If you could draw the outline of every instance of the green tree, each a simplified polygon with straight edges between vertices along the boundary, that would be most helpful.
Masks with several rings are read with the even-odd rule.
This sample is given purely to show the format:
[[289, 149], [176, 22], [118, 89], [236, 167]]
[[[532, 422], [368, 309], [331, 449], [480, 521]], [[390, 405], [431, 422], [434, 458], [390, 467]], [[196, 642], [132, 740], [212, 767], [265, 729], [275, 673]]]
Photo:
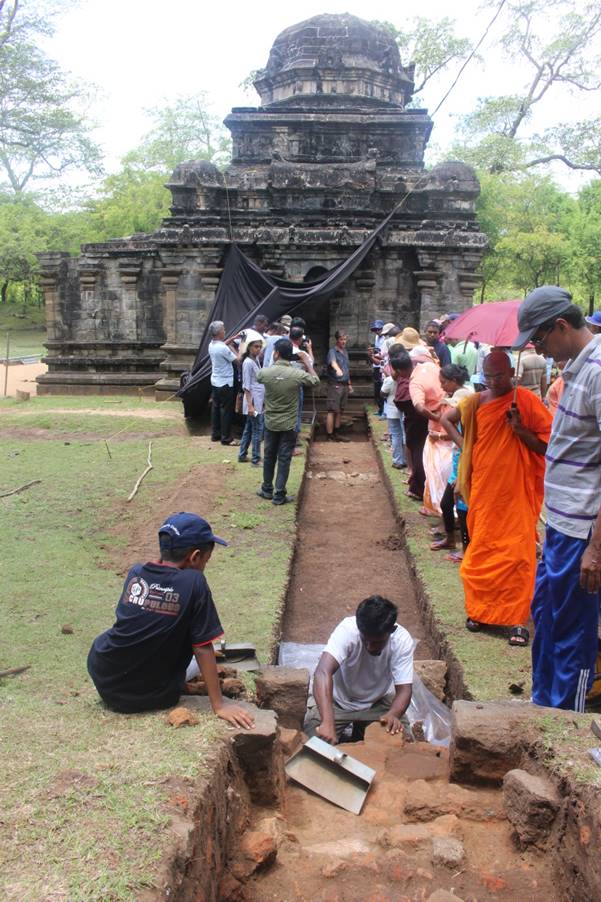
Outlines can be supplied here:
[[576, 202], [549, 178], [531, 174], [502, 173], [498, 174], [481, 173], [481, 193], [478, 203], [479, 224], [489, 239], [489, 250], [482, 264], [483, 283], [481, 300], [514, 297], [546, 282], [559, 283], [570, 271], [573, 251], [569, 238], [570, 224]]
[[56, 178], [73, 169], [84, 169], [96, 175], [100, 173], [100, 152], [90, 138], [89, 127], [80, 109], [86, 98], [86, 91], [82, 85], [68, 78], [54, 62], [35, 43], [38, 34], [51, 33], [51, 19], [45, 16], [43, 11], [36, 15], [32, 4], [22, 4], [14, 0], [0, 0], [0, 133], [0, 178], [15, 195], [20, 194], [35, 180]]
[[[551, 122], [539, 132], [531, 132], [532, 119], [542, 101], [561, 97], [571, 92], [581, 103], [586, 96], [598, 108], [601, 85], [599, 74], [601, 62], [598, 49], [601, 32], [601, 6], [597, 0], [585, 0], [577, 9], [572, 0], [505, 0], [506, 27], [499, 44], [513, 70], [526, 72], [521, 92], [480, 99], [474, 111], [464, 118], [461, 128], [463, 139], [451, 152], [451, 156], [459, 156], [479, 168], [492, 172], [511, 171], [534, 168], [557, 160], [571, 168], [601, 172], [601, 117], [594, 116], [572, 123]], [[499, 6], [496, 0], [490, 6]]]
[[387, 29], [395, 37], [404, 65], [414, 64], [415, 91], [413, 105], [420, 104], [418, 96], [430, 82], [445, 71], [451, 64], [463, 62], [473, 50], [470, 40], [455, 35], [455, 23], [447, 17], [437, 21], [423, 17], [415, 17], [409, 20], [405, 28], [398, 28], [388, 21], [374, 23]]
[[150, 111], [153, 125], [138, 147], [131, 151], [123, 158], [121, 168], [116, 174], [108, 176], [103, 182], [99, 198], [89, 204], [91, 240], [99, 241], [140, 232], [154, 231], [169, 212], [170, 196], [165, 184], [178, 164], [187, 160], [207, 159], [223, 167], [231, 158], [231, 143], [228, 134], [217, 117], [211, 113], [207, 95], [203, 93], [177, 98], [173, 104], [156, 108]]
[[579, 288], [585, 304], [591, 313], [599, 303], [601, 292], [601, 180], [597, 179], [580, 191], [569, 221], [568, 236], [571, 250], [570, 257], [570, 276]]

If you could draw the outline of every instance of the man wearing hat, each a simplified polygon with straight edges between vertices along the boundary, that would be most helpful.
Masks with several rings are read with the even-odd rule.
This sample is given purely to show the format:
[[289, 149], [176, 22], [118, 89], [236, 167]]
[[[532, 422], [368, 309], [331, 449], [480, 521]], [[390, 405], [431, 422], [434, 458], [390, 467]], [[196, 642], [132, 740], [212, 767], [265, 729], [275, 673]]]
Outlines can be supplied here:
[[555, 415], [546, 455], [545, 502], [547, 521], [543, 556], [538, 568], [532, 610], [535, 629], [533, 648], [533, 703], [583, 712], [587, 693], [593, 682], [597, 657], [601, 571], [601, 336], [595, 335], [588, 329], [580, 308], [573, 304], [570, 293], [557, 286], [542, 286], [531, 292], [521, 304], [518, 314], [519, 334], [514, 344], [519, 350], [531, 341], [536, 351], [556, 360], [568, 360], [563, 370], [564, 390]]
[[596, 334], [601, 333], [601, 311], [597, 311], [589, 316], [585, 316], [585, 320], [589, 325], [589, 329], [591, 333]]
[[381, 369], [382, 361], [382, 346], [383, 342], [382, 331], [384, 327], [384, 321], [377, 319], [370, 324], [369, 329], [373, 336], [373, 346], [368, 347], [368, 357], [372, 365], [373, 382], [374, 400], [377, 406], [378, 416], [382, 417], [384, 406], [384, 400], [381, 395], [382, 379], [382, 373]]
[[214, 535], [208, 522], [196, 514], [181, 512], [169, 516], [159, 529], [160, 560], [135, 565], [128, 573], [116, 611], [116, 620], [113, 626], [94, 640], [88, 656], [88, 671], [100, 696], [109, 708], [120, 713], [134, 713], [167, 708], [176, 705], [185, 688], [186, 669], [194, 655], [204, 679], [214, 713], [219, 717], [239, 727], [253, 727], [253, 718], [242, 707], [225, 702], [221, 694], [212, 642], [224, 633], [204, 573], [216, 543], [225, 547], [228, 543]]

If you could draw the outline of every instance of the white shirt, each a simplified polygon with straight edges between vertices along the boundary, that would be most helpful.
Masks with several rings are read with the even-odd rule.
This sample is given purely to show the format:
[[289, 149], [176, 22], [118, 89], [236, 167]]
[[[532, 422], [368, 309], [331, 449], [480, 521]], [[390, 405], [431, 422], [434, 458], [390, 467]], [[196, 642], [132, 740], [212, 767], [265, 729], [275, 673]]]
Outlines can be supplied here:
[[[261, 368], [256, 360], [248, 356], [243, 362], [242, 371], [242, 385], [243, 391], [249, 391], [251, 395], [252, 400], [255, 411], [259, 414], [263, 413], [265, 390], [264, 385], [258, 383], [256, 377]], [[248, 405], [245, 393], [243, 399], [243, 414], [248, 416]]]
[[356, 617], [352, 616], [342, 620], [332, 633], [324, 650], [332, 656], [340, 665], [333, 677], [333, 696], [336, 704], [346, 710], [361, 710], [369, 708], [393, 690], [396, 685], [411, 684], [413, 680], [413, 640], [408, 631], [398, 624], [380, 655], [370, 655], [364, 645], [356, 623]]
[[397, 384], [395, 380], [391, 376], [387, 376], [382, 383], [381, 394], [385, 397], [384, 412], [387, 419], [400, 419], [400, 411], [394, 402], [396, 392]]
[[232, 363], [237, 359], [235, 353], [229, 348], [225, 342], [218, 340], [212, 340], [209, 344], [208, 349], [212, 364], [211, 383], [214, 387], [233, 386], [234, 377]]

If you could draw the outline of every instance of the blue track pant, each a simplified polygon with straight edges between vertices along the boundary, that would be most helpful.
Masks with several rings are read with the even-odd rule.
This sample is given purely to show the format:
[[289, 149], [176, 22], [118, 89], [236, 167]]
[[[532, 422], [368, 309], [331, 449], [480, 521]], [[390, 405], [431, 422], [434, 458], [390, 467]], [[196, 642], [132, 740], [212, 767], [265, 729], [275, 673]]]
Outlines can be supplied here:
[[593, 683], [598, 647], [600, 593], [587, 593], [580, 586], [580, 563], [589, 540], [573, 538], [547, 526], [543, 555], [538, 567], [532, 609], [535, 633], [532, 649], [533, 687], [532, 699], [535, 704], [584, 712], [585, 696]]

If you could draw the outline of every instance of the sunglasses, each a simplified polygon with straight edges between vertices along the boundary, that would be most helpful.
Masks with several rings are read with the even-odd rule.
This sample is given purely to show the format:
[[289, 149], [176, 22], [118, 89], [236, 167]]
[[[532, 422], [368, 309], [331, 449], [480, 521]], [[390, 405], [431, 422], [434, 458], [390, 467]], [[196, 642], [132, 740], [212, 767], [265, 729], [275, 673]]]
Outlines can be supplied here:
[[553, 322], [552, 324], [544, 328], [542, 332], [531, 337], [531, 341], [533, 345], [537, 348], [541, 346], [544, 342], [548, 336], [555, 328], [557, 322]]

